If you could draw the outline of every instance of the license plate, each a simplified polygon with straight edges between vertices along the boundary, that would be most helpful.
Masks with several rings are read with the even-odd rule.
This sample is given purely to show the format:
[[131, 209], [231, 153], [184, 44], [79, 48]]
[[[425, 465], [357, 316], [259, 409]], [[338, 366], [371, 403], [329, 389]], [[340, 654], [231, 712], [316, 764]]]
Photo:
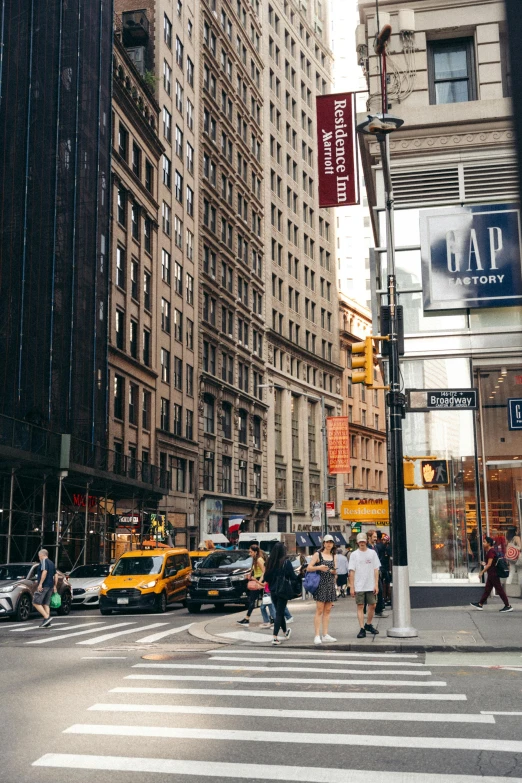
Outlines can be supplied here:
[[125, 605], [129, 603], [129, 598], [125, 597], [126, 598], [117, 598], [117, 604], [121, 605]]
[[209, 590], [208, 593], [209, 596], [215, 596], [219, 595], [219, 591], [217, 590]]

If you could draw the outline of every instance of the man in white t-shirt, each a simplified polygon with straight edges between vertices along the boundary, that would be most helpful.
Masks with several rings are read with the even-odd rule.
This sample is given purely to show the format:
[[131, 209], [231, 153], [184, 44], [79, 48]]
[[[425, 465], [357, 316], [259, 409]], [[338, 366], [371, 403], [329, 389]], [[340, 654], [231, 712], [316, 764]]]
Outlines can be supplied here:
[[[380, 562], [375, 550], [368, 548], [366, 534], [361, 532], [357, 536], [357, 543], [358, 549], [351, 554], [349, 562], [350, 596], [355, 596], [357, 607], [357, 612], [360, 628], [357, 638], [365, 638], [367, 631], [374, 635], [379, 631], [373, 627], [372, 622], [375, 610], [376, 599], [379, 589], [379, 578]], [[364, 607], [365, 599], [368, 606], [368, 623], [364, 623]]]

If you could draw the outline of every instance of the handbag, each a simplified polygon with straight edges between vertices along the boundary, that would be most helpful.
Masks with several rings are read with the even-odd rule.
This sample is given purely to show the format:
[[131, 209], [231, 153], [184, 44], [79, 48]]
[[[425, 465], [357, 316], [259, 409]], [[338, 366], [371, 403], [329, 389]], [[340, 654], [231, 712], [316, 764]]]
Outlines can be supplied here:
[[272, 599], [270, 593], [266, 592], [263, 594], [262, 601], [262, 605], [264, 606], [268, 606], [272, 604]]
[[505, 556], [508, 561], [515, 563], [518, 561], [521, 553], [521, 550], [513, 544], [508, 544]]
[[252, 579], [248, 579], [250, 580], [247, 583], [247, 589], [251, 591], [258, 591], [261, 589], [259, 584], [256, 580]]
[[303, 586], [306, 591], [312, 595], [314, 595], [317, 590], [319, 586], [320, 578], [320, 573], [316, 571], [312, 572], [307, 572], [304, 578], [303, 582]]
[[62, 600], [60, 594], [57, 592], [52, 594], [50, 601], [50, 608], [52, 608], [56, 609], [60, 608], [62, 604]]
[[291, 576], [283, 570], [276, 579], [275, 584], [271, 588], [271, 593], [278, 598], [289, 600], [296, 598], [300, 591], [299, 581], [292, 570], [292, 574]]

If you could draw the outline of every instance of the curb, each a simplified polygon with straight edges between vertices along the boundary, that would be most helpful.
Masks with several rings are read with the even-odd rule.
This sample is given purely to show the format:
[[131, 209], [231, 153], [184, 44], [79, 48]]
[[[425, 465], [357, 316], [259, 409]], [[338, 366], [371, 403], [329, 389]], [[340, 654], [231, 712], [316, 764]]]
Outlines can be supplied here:
[[226, 645], [234, 644], [234, 640], [226, 639], [221, 636], [212, 635], [206, 631], [206, 627], [213, 620], [208, 620], [203, 622], [194, 624], [189, 628], [187, 630], [189, 634], [204, 641], [209, 641], [217, 644]]
[[[405, 653], [409, 652], [416, 653], [449, 652], [474, 653], [511, 652], [522, 653], [522, 647], [511, 645], [496, 646], [490, 645], [447, 645], [395, 644], [371, 645], [351, 644], [340, 644], [320, 646], [312, 644], [298, 643], [291, 644], [285, 643], [284, 649], [292, 649], [313, 650], [317, 651], [320, 647], [322, 651], [346, 651], [366, 653], [370, 652], [377, 653], [381, 651], [385, 653]], [[242, 646], [252, 647], [251, 643], [239, 640], [235, 642], [226, 642]], [[256, 644], [256, 648], [266, 649], [262, 644]]]

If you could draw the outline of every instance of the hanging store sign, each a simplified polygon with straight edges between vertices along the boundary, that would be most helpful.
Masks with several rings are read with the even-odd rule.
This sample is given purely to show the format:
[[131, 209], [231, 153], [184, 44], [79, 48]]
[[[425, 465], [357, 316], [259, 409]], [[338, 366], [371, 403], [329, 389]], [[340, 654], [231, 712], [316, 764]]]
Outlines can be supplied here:
[[389, 521], [389, 501], [386, 499], [378, 498], [376, 499], [344, 500], [341, 504], [341, 511], [340, 515], [342, 520], [353, 520], [359, 522], [374, 522], [376, 525], [378, 520]]
[[359, 204], [359, 196], [355, 120], [355, 96], [352, 92], [317, 96], [316, 101], [319, 191], [319, 207], [335, 207]]
[[508, 398], [508, 426], [510, 431], [522, 430], [522, 398]]
[[424, 311], [439, 311], [474, 308], [522, 305], [522, 265], [520, 211], [519, 205], [514, 203], [444, 208], [421, 211], [420, 216], [423, 291], [424, 299]]
[[348, 417], [326, 417], [328, 453], [328, 472], [330, 475], [339, 474], [345, 474], [350, 472], [350, 451], [349, 436]]

